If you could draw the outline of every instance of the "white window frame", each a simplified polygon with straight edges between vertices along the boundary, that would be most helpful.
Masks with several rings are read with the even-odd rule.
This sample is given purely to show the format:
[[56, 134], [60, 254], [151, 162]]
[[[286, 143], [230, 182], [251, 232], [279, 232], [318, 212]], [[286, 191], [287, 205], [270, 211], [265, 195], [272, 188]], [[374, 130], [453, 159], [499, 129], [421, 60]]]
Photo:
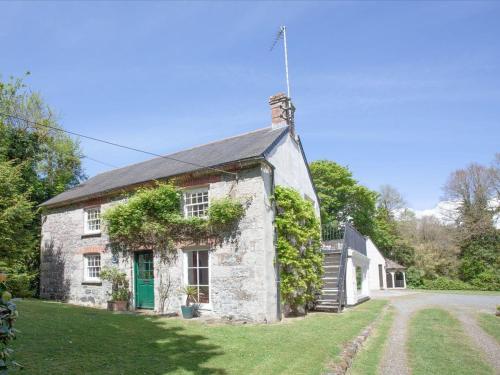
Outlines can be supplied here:
[[99, 274], [102, 268], [102, 258], [100, 253], [87, 253], [89, 254], [84, 254], [84, 276], [83, 278], [84, 282], [101, 282], [100, 276], [90, 276], [89, 271], [90, 267], [96, 268], [97, 267], [95, 264], [89, 265], [90, 258], [91, 259], [95, 259], [95, 258], [99, 259], [99, 264], [98, 266]]
[[[187, 286], [189, 285], [189, 263], [188, 256], [193, 252], [199, 252], [206, 251], [208, 254], [208, 280], [209, 302], [207, 303], [196, 303], [203, 309], [208, 310], [212, 310], [212, 290], [211, 286], [212, 270], [212, 253], [209, 249], [203, 248], [198, 248], [194, 249], [184, 250], [184, 285]], [[185, 301], [185, 294], [183, 298], [183, 304]]]
[[[182, 198], [183, 206], [183, 211], [184, 217], [188, 218], [191, 217], [195, 217], [206, 218], [208, 214], [208, 210], [210, 206], [210, 191], [208, 186], [204, 187], [200, 187], [195, 189], [187, 189], [183, 191], [183, 200]], [[188, 216], [188, 208], [189, 206], [193, 206], [198, 204], [200, 203], [194, 203], [187, 204], [186, 201], [186, 195], [189, 194], [205, 193], [206, 192], [207, 194], [207, 212], [202, 216]]]
[[[101, 233], [102, 224], [101, 213], [101, 207], [99, 206], [95, 206], [91, 207], [88, 207], [84, 209], [84, 234], [96, 234]], [[94, 211], [98, 209], [99, 215], [99, 229], [93, 230], [89, 229], [89, 223], [88, 216], [90, 212]]]

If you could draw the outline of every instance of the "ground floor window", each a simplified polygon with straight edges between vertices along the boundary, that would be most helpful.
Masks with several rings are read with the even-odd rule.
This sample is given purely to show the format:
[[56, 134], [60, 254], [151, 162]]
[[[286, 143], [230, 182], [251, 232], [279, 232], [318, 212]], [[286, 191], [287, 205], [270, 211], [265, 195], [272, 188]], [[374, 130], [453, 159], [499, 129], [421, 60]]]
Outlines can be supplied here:
[[101, 261], [100, 254], [85, 254], [84, 257], [84, 280], [92, 282], [93, 281], [100, 281], [100, 277]]
[[188, 285], [196, 288], [198, 293], [197, 298], [198, 303], [210, 303], [209, 278], [209, 254], [208, 250], [200, 250], [198, 251], [191, 251], [187, 252], [187, 279]]
[[404, 277], [402, 272], [396, 272], [395, 275], [395, 287], [398, 288], [404, 288]]
[[362, 269], [361, 267], [356, 267], [356, 276], [357, 290], [360, 291], [361, 291], [362, 287], [363, 274]]

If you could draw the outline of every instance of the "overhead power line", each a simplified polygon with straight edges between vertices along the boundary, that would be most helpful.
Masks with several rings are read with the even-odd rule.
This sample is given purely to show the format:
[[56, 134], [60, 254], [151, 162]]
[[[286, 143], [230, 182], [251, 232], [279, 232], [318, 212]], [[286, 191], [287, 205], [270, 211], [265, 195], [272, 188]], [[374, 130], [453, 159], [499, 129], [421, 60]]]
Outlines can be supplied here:
[[26, 122], [28, 125], [31, 124], [62, 132], [75, 136], [99, 142], [121, 148], [130, 150], [149, 155], [190, 165], [201, 168], [205, 168], [222, 173], [231, 175], [237, 177], [237, 173], [231, 172], [226, 171], [221, 169], [199, 164], [181, 160], [176, 158], [171, 157], [158, 154], [148, 151], [124, 145], [94, 137], [58, 128], [50, 125], [44, 124], [23, 118], [19, 116], [7, 113], [1, 112], [0, 113], [1, 116], [9, 117], [15, 119]]
[[114, 168], [119, 168], [119, 167], [106, 162], [104, 162], [100, 160], [93, 158], [87, 155], [82, 155], [82, 157], [93, 161], [104, 165], [107, 166]]

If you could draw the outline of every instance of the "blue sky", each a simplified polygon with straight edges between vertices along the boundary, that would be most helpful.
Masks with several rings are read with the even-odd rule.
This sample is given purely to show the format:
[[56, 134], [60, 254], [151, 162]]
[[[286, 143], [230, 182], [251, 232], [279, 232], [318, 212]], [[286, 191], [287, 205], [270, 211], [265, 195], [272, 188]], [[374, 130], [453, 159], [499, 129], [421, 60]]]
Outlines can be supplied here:
[[[288, 26], [291, 91], [296, 108], [296, 124], [309, 160], [327, 158], [349, 166], [358, 180], [373, 189], [387, 183], [399, 188], [413, 209], [423, 209], [435, 206], [442, 196], [442, 187], [451, 171], [472, 162], [489, 163], [500, 146], [500, 2], [391, 2], [312, 2], [128, 3], [24, 2], [0, 3], [0, 73], [4, 79], [11, 75], [20, 76], [26, 71], [33, 73], [26, 81], [33, 89], [40, 92], [55, 111], [65, 128], [159, 153], [166, 153], [266, 126], [270, 123], [268, 96], [285, 89], [282, 49], [268, 52], [280, 24]], [[89, 141], [82, 141], [83, 152], [90, 157], [118, 166], [144, 160], [147, 156]], [[86, 159], [84, 165], [89, 177], [110, 168]]]

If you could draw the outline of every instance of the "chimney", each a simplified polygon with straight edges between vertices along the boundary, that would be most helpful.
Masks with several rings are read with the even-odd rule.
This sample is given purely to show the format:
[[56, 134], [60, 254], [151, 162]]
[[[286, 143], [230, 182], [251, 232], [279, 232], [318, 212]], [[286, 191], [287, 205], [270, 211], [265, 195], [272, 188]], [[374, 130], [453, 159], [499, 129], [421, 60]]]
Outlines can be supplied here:
[[270, 97], [269, 102], [271, 109], [272, 124], [272, 128], [278, 128], [286, 125], [290, 126], [292, 135], [295, 139], [294, 115], [295, 109], [290, 99], [283, 93], [279, 93], [275, 95]]

